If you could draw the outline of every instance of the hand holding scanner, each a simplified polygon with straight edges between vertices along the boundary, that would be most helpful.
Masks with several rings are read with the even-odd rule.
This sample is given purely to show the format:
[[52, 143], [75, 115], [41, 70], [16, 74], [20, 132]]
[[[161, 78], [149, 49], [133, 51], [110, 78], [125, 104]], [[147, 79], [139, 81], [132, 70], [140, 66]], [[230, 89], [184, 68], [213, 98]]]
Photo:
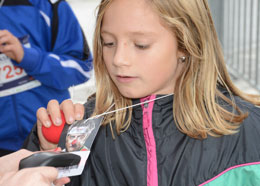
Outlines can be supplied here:
[[60, 167], [67, 167], [77, 165], [80, 163], [81, 157], [78, 155], [72, 153], [64, 152], [41, 152], [33, 154], [32, 155], [25, 158], [20, 161], [19, 166], [19, 170], [24, 168], [37, 167], [43, 166]]

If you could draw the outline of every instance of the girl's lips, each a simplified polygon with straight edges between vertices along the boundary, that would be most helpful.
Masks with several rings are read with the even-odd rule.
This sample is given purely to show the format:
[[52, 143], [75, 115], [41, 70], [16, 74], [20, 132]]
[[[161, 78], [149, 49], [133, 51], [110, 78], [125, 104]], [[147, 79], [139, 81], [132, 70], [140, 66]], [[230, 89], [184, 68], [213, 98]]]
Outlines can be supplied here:
[[116, 75], [117, 80], [122, 83], [127, 83], [132, 82], [135, 78], [136, 80], [136, 77], [126, 76], [122, 76], [118, 75], [117, 77]]

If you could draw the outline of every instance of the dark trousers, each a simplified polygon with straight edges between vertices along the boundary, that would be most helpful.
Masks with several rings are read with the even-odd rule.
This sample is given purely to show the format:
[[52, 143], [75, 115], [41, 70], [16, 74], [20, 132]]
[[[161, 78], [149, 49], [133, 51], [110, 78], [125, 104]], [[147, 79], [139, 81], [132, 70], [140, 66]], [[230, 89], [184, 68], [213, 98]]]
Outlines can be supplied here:
[[14, 151], [7, 150], [1, 149], [0, 150], [0, 157], [7, 155], [14, 152]]

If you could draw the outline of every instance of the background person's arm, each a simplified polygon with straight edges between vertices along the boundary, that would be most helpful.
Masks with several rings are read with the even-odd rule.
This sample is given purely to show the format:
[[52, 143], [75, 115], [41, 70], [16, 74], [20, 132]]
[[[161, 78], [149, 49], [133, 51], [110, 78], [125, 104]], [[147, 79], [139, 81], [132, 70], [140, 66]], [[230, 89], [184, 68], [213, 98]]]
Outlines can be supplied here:
[[68, 89], [71, 86], [86, 82], [90, 78], [91, 74], [92, 66], [92, 56], [89, 49], [88, 45], [83, 32], [77, 19], [74, 13], [66, 1], [60, 1], [58, 5], [57, 12], [57, 16], [58, 22], [56, 26], [57, 28], [55, 32], [51, 34], [55, 39], [53, 45], [50, 50], [44, 50], [34, 45], [29, 48], [24, 47], [24, 56], [21, 62], [16, 65], [22, 68], [30, 75], [41, 82], [43, 85], [54, 88], [60, 90]]

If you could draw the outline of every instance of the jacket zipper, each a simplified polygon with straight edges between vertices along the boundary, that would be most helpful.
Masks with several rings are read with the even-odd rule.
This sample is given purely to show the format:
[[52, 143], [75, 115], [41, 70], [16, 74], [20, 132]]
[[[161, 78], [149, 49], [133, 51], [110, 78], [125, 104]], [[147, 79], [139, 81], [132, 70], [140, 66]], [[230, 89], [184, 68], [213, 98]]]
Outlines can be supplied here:
[[[152, 113], [154, 102], [150, 102], [142, 105], [143, 111], [143, 132], [146, 146], [147, 154], [147, 186], [158, 186], [158, 177], [157, 166], [156, 147], [155, 139], [154, 137], [152, 125]], [[155, 98], [154, 94], [153, 96], [148, 97], [148, 99], [153, 99]], [[140, 101], [147, 101], [147, 98], [145, 98]]]

